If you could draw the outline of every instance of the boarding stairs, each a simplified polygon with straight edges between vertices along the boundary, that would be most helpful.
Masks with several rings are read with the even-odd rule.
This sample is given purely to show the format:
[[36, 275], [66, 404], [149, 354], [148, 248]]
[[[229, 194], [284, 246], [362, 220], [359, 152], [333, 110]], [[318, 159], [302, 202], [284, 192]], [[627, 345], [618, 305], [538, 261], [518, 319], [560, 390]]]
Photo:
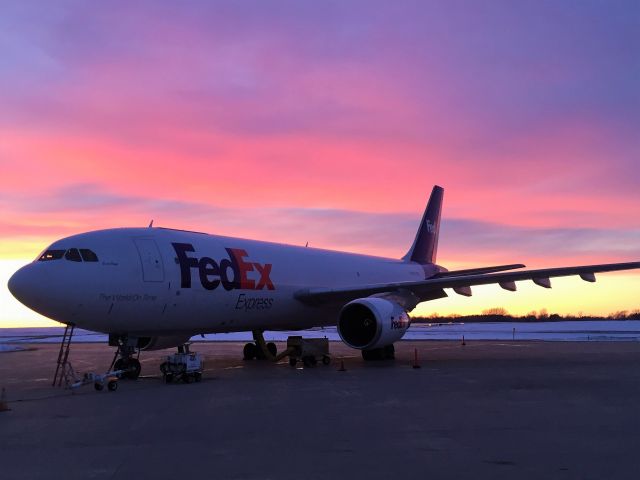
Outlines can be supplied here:
[[68, 387], [76, 381], [76, 377], [74, 369], [68, 359], [69, 356], [70, 346], [75, 326], [74, 324], [68, 324], [65, 328], [60, 347], [55, 374], [53, 379], [52, 386], [63, 386]]

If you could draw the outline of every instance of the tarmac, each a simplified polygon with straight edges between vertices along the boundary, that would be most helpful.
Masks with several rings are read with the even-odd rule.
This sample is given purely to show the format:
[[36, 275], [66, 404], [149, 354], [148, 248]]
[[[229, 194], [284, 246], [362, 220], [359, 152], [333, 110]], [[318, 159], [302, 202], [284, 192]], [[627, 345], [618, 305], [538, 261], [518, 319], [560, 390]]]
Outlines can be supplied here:
[[[97, 392], [90, 386], [72, 391], [50, 386], [59, 347], [52, 345], [32, 345], [28, 351], [0, 353], [0, 386], [5, 388], [10, 411], [0, 412], [0, 478], [5, 479], [61, 478], [69, 479], [164, 478], [259, 479], [374, 479], [405, 478], [436, 479], [628, 479], [640, 476], [640, 342], [539, 342], [499, 341], [449, 342], [397, 342], [395, 361], [364, 362], [358, 352], [332, 341], [332, 365], [306, 368], [241, 359], [242, 343], [196, 343], [191, 347], [205, 356], [205, 371], [202, 383], [163, 384], [157, 369], [165, 352], [142, 352], [143, 377], [136, 381], [121, 380], [117, 392]], [[113, 350], [105, 345], [73, 344], [70, 359], [77, 371], [104, 371], [112, 359]], [[412, 368], [415, 348], [421, 368]], [[338, 371], [343, 361], [346, 371]]]

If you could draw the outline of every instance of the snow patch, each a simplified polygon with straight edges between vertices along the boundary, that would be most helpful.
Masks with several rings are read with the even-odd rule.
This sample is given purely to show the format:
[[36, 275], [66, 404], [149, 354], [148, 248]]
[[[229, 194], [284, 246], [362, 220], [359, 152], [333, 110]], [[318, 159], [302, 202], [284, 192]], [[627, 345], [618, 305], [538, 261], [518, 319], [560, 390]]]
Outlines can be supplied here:
[[7, 352], [20, 351], [24, 350], [24, 348], [14, 345], [0, 344], [0, 352]]

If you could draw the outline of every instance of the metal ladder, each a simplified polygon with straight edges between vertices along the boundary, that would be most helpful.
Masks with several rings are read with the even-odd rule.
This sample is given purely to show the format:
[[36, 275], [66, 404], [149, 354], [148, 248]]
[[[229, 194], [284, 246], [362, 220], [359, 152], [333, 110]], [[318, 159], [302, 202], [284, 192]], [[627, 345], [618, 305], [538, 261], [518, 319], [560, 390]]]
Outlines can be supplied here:
[[53, 379], [52, 386], [62, 386], [63, 379], [66, 387], [75, 380], [75, 373], [68, 359], [70, 349], [70, 345], [75, 327], [74, 323], [65, 326], [65, 328], [60, 347], [55, 374]]

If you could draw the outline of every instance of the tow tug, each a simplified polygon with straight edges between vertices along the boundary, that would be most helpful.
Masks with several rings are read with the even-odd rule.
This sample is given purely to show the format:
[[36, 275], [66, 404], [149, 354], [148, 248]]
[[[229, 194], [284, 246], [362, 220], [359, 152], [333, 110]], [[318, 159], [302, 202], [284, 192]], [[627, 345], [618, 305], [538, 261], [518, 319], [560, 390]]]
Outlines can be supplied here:
[[115, 371], [110, 371], [103, 374], [96, 374], [92, 372], [85, 373], [82, 378], [69, 385], [69, 389], [76, 389], [83, 386], [93, 384], [96, 391], [102, 391], [106, 385], [108, 391], [116, 391], [118, 387], [118, 381], [125, 371], [123, 370], [113, 370]]

